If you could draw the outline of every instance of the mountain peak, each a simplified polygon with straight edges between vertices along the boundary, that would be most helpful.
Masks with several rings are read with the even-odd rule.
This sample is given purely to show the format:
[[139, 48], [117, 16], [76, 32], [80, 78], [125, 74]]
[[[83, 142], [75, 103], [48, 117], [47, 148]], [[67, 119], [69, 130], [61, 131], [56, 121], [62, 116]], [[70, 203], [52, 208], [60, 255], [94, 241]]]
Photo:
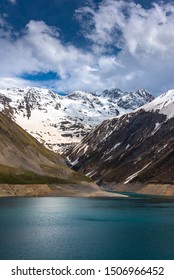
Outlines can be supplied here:
[[[72, 169], [79, 170], [88, 175], [99, 184], [103, 187], [107, 186], [115, 191], [136, 192], [162, 194], [174, 194], [173, 184], [174, 176], [174, 152], [173, 148], [174, 136], [174, 90], [170, 90], [143, 106], [132, 112], [109, 119], [103, 122], [93, 130], [82, 140], [80, 144], [75, 146], [67, 152], [69, 163], [73, 162]], [[170, 190], [165, 186], [170, 185]]]
[[124, 94], [123, 91], [118, 88], [110, 88], [112, 89], [107, 90], [109, 89], [104, 90], [103, 93], [104, 96], [107, 96], [111, 98], [118, 98]]
[[174, 112], [173, 108], [174, 102], [174, 89], [173, 89], [171, 90], [170, 90], [157, 97], [149, 103], [142, 106], [141, 109], [143, 109], [146, 111], [152, 111], [160, 113], [166, 115], [168, 119], [174, 117]]
[[24, 88], [12, 88], [0, 90], [0, 110], [6, 114], [38, 140], [43, 143], [49, 148], [59, 152], [73, 143], [79, 143], [81, 139], [97, 125], [108, 118], [121, 115], [128, 113], [150, 101], [153, 98], [144, 93], [141, 95], [139, 91], [134, 93], [123, 92], [119, 89], [106, 90], [102, 93], [97, 92], [75, 91], [65, 96], [61, 96], [49, 90], [35, 87], [26, 87]]

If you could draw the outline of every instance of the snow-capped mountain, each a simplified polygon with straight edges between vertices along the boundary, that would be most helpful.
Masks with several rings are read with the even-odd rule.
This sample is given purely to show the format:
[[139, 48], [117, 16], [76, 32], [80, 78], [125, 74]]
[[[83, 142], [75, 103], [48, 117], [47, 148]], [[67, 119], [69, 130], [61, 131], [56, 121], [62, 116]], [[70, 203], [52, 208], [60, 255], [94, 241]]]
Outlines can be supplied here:
[[141, 108], [144, 109], [146, 111], [154, 111], [167, 116], [167, 119], [174, 117], [174, 90], [169, 90], [153, 100], [153, 101], [148, 104], [145, 105]]
[[67, 153], [69, 163], [75, 170], [79, 170], [87, 174], [99, 183], [103, 187], [108, 186], [112, 189], [118, 191], [134, 191], [146, 193], [166, 194], [170, 194], [174, 195], [174, 89], [158, 97], [151, 102], [130, 113], [120, 116], [115, 117], [105, 121], [92, 131], [77, 145]]
[[133, 92], [123, 92], [119, 89], [106, 90], [102, 93], [94, 92], [88, 92], [76, 91], [66, 96], [61, 96], [47, 89], [26, 87], [24, 88], [16, 88], [0, 89], [0, 110], [4, 113], [9, 116], [18, 124], [38, 140], [43, 143], [49, 148], [59, 152], [68, 146], [73, 143], [79, 143], [82, 138], [93, 128], [104, 120], [114, 116], [121, 115], [131, 111], [153, 100], [153, 96], [144, 90], [140, 90]]

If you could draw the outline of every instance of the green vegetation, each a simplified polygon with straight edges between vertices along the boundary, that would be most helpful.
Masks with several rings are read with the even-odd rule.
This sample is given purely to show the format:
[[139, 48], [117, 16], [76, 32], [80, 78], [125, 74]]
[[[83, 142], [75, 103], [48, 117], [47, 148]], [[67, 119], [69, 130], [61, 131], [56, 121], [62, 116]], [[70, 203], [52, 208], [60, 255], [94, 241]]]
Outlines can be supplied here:
[[0, 114], [0, 141], [1, 141], [7, 144], [12, 142], [21, 152], [26, 153], [27, 151], [26, 147], [29, 147], [37, 150], [37, 152], [42, 154], [49, 159], [55, 159], [60, 160], [60, 155], [54, 153], [47, 149], [33, 137], [24, 130], [18, 125], [9, 118], [1, 113]]
[[58, 154], [54, 153], [46, 148], [9, 118], [1, 113], [0, 114], [0, 148], [2, 152], [0, 159], [0, 183], [13, 184], [32, 184], [69, 183], [77, 183], [83, 181], [91, 182], [91, 179], [80, 173], [78, 173], [70, 169], [65, 163], [63, 158]]
[[1, 183], [10, 184], [46, 184], [57, 183], [62, 184], [73, 183], [77, 183], [83, 181], [91, 182], [91, 179], [87, 177], [83, 174], [74, 172], [73, 173], [71, 177], [66, 179], [62, 179], [57, 177], [46, 176], [40, 175], [30, 171], [17, 169], [16, 168], [3, 165], [0, 164], [0, 185]]

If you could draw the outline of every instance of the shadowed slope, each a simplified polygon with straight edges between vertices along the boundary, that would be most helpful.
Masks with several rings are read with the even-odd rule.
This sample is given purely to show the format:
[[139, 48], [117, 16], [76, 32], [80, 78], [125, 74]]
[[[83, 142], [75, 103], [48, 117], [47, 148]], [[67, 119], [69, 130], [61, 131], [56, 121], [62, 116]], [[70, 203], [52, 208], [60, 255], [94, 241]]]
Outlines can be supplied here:
[[15, 123], [9, 118], [1, 113], [0, 114], [0, 151], [1, 149], [0, 158], [0, 183], [4, 183], [19, 184], [25, 183], [29, 184], [36, 183], [49, 183], [58, 182], [63, 183], [72, 182], [76, 182], [88, 179], [85, 176], [77, 173], [68, 168], [64, 162], [64, 159], [59, 155], [52, 152], [48, 150], [34, 138], [25, 131]]

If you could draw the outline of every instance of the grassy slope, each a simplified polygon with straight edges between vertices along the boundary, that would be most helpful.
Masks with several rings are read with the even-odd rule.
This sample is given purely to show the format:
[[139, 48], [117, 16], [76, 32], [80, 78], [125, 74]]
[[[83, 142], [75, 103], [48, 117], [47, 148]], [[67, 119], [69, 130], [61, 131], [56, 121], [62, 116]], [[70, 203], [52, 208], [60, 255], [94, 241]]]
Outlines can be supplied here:
[[34, 138], [25, 131], [15, 123], [9, 118], [1, 113], [0, 114], [0, 148], [1, 152], [0, 157], [0, 183], [21, 184], [29, 184], [54, 183], [52, 182], [63, 183], [85, 181], [89, 180], [87, 177], [79, 173], [74, 172], [65, 165], [63, 158], [59, 155], [52, 152], [47, 149]]

